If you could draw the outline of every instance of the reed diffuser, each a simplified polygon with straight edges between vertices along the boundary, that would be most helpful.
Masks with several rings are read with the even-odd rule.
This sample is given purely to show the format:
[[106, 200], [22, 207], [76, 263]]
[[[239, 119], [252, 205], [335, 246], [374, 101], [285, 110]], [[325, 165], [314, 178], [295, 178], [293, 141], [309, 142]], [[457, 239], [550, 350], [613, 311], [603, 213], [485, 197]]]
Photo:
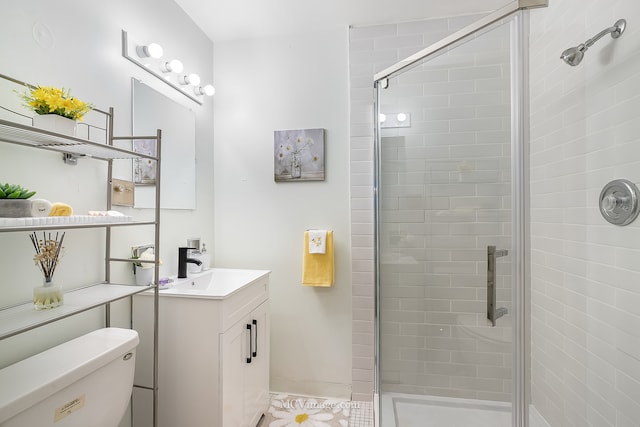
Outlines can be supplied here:
[[42, 239], [39, 239], [35, 232], [29, 235], [35, 250], [34, 262], [43, 275], [43, 285], [35, 288], [34, 287], [33, 296], [34, 309], [39, 310], [48, 309], [57, 307], [63, 304], [63, 296], [62, 287], [54, 283], [53, 277], [62, 255], [64, 237], [66, 237], [64, 231], [60, 236], [57, 232], [54, 238], [51, 233], [42, 232]]

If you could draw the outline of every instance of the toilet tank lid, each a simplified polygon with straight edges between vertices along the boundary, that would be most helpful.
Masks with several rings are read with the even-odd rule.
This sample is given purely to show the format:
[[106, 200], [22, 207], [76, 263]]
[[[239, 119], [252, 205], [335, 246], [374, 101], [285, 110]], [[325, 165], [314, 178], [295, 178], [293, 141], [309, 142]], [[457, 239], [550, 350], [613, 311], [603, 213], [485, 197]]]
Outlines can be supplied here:
[[116, 328], [103, 328], [84, 335], [18, 362], [0, 370], [0, 384], [11, 384], [11, 387], [0, 387], [0, 424], [62, 389], [75, 382], [126, 353], [135, 349], [139, 342], [138, 334], [135, 330]]

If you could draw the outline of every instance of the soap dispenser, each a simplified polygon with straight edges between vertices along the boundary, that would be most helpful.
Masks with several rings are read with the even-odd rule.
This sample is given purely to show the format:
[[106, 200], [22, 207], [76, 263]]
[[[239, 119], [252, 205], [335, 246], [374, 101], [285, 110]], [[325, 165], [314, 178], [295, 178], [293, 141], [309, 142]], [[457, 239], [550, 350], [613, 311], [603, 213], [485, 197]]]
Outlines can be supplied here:
[[201, 247], [200, 242], [200, 238], [193, 238], [187, 239], [187, 247], [189, 248], [187, 252], [187, 257], [195, 259], [202, 261], [200, 265], [193, 263], [187, 264], [187, 269], [188, 273], [200, 273], [203, 269], [202, 258], [200, 249]]
[[203, 241], [201, 252], [200, 252], [202, 264], [202, 271], [208, 270], [210, 266], [210, 257], [209, 253], [208, 253], [204, 242]]

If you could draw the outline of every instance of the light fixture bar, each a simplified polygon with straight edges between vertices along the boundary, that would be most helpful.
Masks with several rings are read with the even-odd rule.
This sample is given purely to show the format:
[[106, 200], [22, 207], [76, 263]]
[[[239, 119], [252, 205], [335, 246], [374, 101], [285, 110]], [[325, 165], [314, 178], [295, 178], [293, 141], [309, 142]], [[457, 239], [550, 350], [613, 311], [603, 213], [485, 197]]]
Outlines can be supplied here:
[[[179, 92], [193, 101], [202, 106], [203, 102], [196, 94], [191, 86], [182, 86], [166, 78], [166, 74], [162, 76], [160, 66], [157, 71], [139, 61], [135, 52], [131, 56], [127, 31], [122, 30], [122, 55], [126, 58], [146, 71], [159, 79]], [[162, 64], [168, 64], [165, 60]], [[178, 79], [182, 78], [178, 75]], [[136, 50], [134, 47], [132, 50]]]

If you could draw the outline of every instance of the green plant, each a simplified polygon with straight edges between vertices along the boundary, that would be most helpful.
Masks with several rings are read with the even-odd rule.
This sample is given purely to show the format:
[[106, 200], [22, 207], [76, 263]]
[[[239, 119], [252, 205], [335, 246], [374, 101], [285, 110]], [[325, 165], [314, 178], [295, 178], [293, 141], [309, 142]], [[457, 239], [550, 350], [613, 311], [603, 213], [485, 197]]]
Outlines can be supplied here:
[[0, 199], [27, 199], [31, 197], [36, 194], [36, 192], [25, 189], [19, 185], [6, 183], [4, 185], [0, 184]]

